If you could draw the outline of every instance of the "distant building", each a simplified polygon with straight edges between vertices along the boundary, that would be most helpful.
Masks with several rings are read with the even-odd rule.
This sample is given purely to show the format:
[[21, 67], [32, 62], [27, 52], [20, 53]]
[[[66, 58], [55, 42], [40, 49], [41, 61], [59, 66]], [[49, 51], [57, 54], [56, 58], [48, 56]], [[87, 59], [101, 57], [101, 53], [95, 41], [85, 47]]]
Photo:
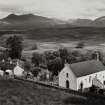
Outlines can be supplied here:
[[4, 71], [0, 69], [0, 76], [3, 76], [4, 75]]
[[13, 74], [13, 71], [8, 69], [4, 72], [10, 76], [14, 75]]
[[21, 68], [19, 64], [17, 60], [17, 64], [14, 68], [13, 71], [14, 75], [19, 77], [23, 76], [24, 70], [22, 67]]
[[94, 60], [89, 60], [91, 61], [87, 61], [71, 64], [65, 64], [65, 66], [59, 74], [59, 86], [72, 89], [74, 90], [78, 90], [82, 88], [85, 89], [83, 88], [88, 88], [92, 86], [94, 78], [95, 78], [101, 82], [99, 83], [103, 83], [101, 84], [105, 85], [105, 68], [103, 64], [101, 62], [97, 60], [98, 61]]

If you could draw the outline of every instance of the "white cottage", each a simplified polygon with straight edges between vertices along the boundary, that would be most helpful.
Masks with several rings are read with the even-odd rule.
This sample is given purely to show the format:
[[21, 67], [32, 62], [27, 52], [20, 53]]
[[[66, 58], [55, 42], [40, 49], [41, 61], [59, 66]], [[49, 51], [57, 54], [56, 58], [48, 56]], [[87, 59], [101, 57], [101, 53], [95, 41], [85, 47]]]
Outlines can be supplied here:
[[18, 61], [17, 64], [13, 71], [14, 75], [18, 77], [24, 76], [23, 75], [24, 69], [19, 66]]
[[95, 78], [101, 82], [99, 83], [103, 83], [101, 84], [105, 85], [105, 68], [103, 64], [99, 61], [93, 60], [89, 60], [91, 61], [87, 61], [71, 64], [65, 64], [65, 67], [63, 69], [59, 74], [59, 86], [62, 87], [69, 88], [75, 90], [79, 90], [81, 87], [82, 84], [82, 88], [87, 88], [91, 87], [93, 83], [93, 79]]
[[4, 76], [4, 71], [2, 70], [0, 70], [0, 76]]

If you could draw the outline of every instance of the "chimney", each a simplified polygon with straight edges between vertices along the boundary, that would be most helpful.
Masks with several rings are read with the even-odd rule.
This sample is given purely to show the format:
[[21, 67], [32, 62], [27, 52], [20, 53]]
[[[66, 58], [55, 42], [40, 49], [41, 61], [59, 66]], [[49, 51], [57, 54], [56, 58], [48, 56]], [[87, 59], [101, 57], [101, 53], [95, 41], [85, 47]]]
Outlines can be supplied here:
[[100, 61], [99, 56], [99, 52], [96, 52], [96, 60], [99, 61]]

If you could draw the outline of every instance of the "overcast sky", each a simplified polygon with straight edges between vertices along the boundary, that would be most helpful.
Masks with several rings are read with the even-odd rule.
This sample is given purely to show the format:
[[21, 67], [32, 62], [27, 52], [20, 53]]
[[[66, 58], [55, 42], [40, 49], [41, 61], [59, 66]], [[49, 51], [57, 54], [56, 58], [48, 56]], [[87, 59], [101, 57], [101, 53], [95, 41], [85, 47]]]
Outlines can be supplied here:
[[53, 18], [67, 19], [74, 18], [89, 18], [93, 19], [97, 17], [104, 16], [105, 16], [105, 0], [0, 0], [0, 18], [4, 17], [11, 13], [24, 14], [29, 13], [33, 13], [37, 15], [46, 16]]

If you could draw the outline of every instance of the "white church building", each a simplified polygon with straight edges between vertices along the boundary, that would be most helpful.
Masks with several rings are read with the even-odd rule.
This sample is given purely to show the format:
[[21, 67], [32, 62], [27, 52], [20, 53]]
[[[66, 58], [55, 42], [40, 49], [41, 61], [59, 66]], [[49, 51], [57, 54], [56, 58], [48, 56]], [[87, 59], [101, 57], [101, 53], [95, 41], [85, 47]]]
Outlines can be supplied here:
[[72, 64], [65, 64], [65, 66], [61, 71], [59, 74], [59, 86], [61, 87], [68, 88], [74, 90], [79, 90], [81, 87], [81, 83], [82, 85], [83, 90], [84, 88], [88, 88], [92, 86], [93, 82], [94, 79], [95, 81], [95, 78], [100, 81], [101, 85], [102, 83], [104, 87], [105, 83], [105, 68], [103, 64], [99, 61], [95, 60], [88, 60], [90, 61], [86, 61]]

